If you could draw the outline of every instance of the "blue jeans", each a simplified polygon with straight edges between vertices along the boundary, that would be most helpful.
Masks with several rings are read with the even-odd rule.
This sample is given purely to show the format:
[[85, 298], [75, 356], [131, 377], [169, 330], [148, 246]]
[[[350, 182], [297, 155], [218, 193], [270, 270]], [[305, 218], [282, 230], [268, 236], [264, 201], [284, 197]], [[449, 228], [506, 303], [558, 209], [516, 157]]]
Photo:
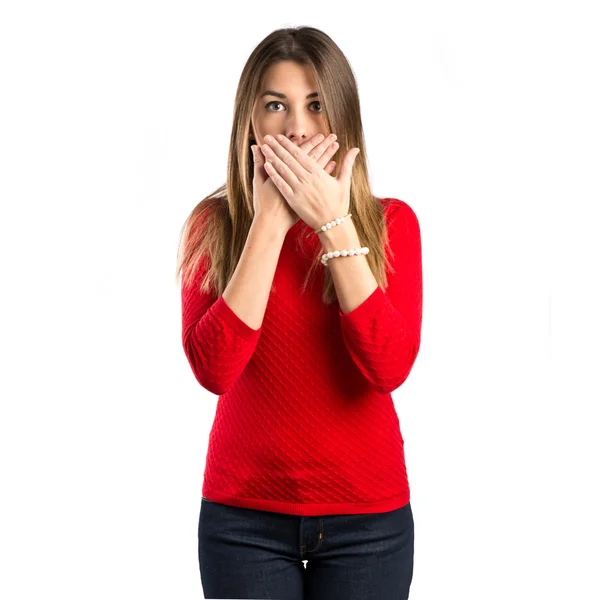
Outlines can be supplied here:
[[229, 506], [202, 498], [198, 531], [198, 550], [201, 580], [205, 599], [346, 600], [403, 600], [408, 598], [413, 573], [414, 523], [410, 503], [398, 509], [382, 513], [349, 515], [299, 516]]

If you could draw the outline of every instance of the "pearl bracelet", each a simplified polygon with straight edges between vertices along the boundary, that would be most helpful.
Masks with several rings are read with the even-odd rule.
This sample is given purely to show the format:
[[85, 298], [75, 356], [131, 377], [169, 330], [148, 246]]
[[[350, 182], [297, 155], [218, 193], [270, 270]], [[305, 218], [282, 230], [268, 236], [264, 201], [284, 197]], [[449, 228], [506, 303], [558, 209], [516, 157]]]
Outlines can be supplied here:
[[321, 258], [321, 263], [326, 266], [329, 259], [336, 257], [342, 256], [346, 256], [365, 255], [369, 253], [369, 247], [361, 247], [363, 248], [345, 250], [347, 249], [337, 250], [323, 254]]
[[320, 228], [310, 233], [306, 236], [307, 238], [311, 235], [320, 233], [339, 225], [344, 222], [346, 218], [352, 217], [351, 212], [346, 215], [338, 218], [324, 225]]
[[[363, 248], [337, 250], [323, 254], [321, 258], [321, 263], [326, 266], [329, 259], [344, 256], [366, 255], [369, 251], [369, 247], [361, 247]], [[338, 218], [324, 225], [305, 237], [308, 237], [313, 234], [324, 232], [331, 228], [339, 225], [344, 222], [346, 218], [352, 217], [351, 212], [346, 215]]]

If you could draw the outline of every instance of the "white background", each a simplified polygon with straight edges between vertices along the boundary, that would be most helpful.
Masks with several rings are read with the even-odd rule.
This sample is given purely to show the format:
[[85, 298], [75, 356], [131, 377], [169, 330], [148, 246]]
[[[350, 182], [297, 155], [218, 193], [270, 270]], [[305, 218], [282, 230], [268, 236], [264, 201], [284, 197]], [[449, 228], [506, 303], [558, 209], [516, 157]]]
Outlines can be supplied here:
[[347, 55], [359, 83], [369, 166], [374, 193], [406, 200], [420, 219], [423, 249], [424, 307], [421, 351], [408, 381], [393, 393], [404, 437], [415, 524], [415, 567], [410, 599], [595, 599], [600, 598], [598, 384], [600, 318], [598, 221], [600, 148], [599, 22], [591, 13], [592, 2], [476, 2], [261, 3], [119, 2], [4, 2], [0, 11], [0, 117], [1, 403], [0, 596], [9, 600], [56, 597], [64, 599], [202, 598], [197, 555], [197, 527], [205, 454], [217, 397], [200, 388], [181, 349], [180, 287], [175, 278], [176, 249], [183, 220], [201, 199], [225, 181], [234, 96], [240, 73], [252, 50], [272, 29], [308, 24], [327, 32]]

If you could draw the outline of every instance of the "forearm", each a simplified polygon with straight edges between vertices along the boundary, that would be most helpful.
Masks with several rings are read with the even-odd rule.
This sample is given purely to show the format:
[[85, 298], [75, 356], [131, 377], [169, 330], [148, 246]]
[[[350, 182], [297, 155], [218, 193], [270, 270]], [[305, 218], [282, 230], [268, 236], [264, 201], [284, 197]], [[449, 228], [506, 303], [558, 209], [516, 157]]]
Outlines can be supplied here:
[[[330, 269], [341, 311], [345, 314], [350, 312], [364, 302], [378, 286], [377, 282], [367, 261], [366, 255], [356, 255], [351, 257], [341, 257], [329, 259], [325, 268]], [[344, 223], [318, 234], [322, 245], [322, 254], [332, 251], [346, 249], [356, 249], [361, 247], [356, 229], [351, 219], [347, 219]]]
[[[404, 211], [397, 214], [388, 230], [393, 254], [391, 269], [388, 273], [388, 283], [385, 292], [378, 284], [369, 266], [366, 255], [333, 258], [328, 261], [326, 268], [330, 268], [339, 303], [340, 326], [345, 345], [357, 367], [380, 393], [387, 393], [394, 390], [404, 382], [411, 370], [419, 350], [422, 306], [422, 282], [420, 236], [418, 222], [413, 211], [400, 206], [397, 210]], [[345, 223], [320, 234], [324, 253], [329, 251], [360, 248], [360, 244], [354, 226], [344, 229]]]
[[253, 329], [258, 329], [262, 324], [273, 280], [286, 232], [273, 226], [271, 221], [265, 218], [256, 217], [251, 225], [244, 248], [237, 266], [232, 277], [222, 294], [224, 300], [240, 319]]

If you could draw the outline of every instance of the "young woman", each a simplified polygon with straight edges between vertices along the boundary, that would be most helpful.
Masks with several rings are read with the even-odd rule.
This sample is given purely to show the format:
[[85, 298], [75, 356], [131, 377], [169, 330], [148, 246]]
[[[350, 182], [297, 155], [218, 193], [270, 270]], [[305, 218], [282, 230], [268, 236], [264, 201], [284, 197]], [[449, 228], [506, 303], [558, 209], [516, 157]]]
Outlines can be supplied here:
[[226, 184], [197, 204], [182, 229], [178, 269], [182, 274], [182, 345], [199, 385], [219, 396], [210, 436], [202, 490], [198, 535], [200, 572], [205, 598], [275, 598], [285, 600], [395, 600], [408, 597], [413, 571], [414, 529], [402, 434], [391, 394], [407, 379], [419, 351], [422, 313], [421, 241], [418, 219], [407, 203], [395, 198], [378, 198], [370, 191], [357, 87], [350, 65], [337, 45], [319, 29], [304, 27], [275, 30], [254, 49], [242, 73], [236, 96]]

